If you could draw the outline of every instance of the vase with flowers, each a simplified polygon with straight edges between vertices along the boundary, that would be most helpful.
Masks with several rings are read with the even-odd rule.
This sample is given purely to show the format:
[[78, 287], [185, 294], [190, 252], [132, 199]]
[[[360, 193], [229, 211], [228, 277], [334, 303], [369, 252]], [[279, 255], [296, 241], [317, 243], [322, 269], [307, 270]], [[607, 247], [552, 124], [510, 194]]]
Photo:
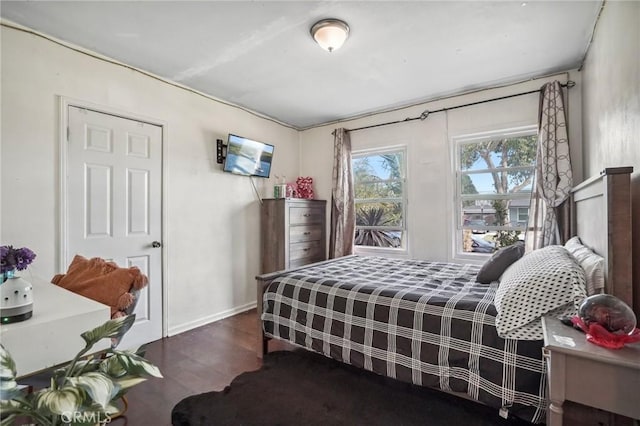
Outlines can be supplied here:
[[32, 263], [36, 256], [34, 252], [25, 247], [21, 248], [15, 248], [10, 245], [4, 245], [0, 247], [0, 272], [1, 276], [0, 285], [0, 322], [3, 324], [22, 321], [31, 318], [33, 309], [33, 293], [31, 283], [19, 275], [17, 271], [23, 271]]

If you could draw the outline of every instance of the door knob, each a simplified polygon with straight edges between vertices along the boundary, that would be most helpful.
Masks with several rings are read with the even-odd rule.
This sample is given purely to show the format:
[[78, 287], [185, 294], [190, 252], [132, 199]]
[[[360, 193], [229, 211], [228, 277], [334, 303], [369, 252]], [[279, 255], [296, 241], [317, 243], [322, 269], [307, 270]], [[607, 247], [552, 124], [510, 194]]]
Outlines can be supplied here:
[[153, 241], [151, 244], [151, 245], [153, 248], [157, 248], [161, 247], [161, 243], [158, 241]]

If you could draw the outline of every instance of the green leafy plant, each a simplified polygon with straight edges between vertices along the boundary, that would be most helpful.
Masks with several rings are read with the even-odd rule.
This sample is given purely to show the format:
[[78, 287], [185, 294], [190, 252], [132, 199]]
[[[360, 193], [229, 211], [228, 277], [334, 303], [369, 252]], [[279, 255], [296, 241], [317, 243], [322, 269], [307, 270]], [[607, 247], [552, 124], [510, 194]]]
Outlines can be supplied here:
[[504, 247], [514, 244], [520, 240], [519, 236], [521, 231], [506, 231], [502, 230], [496, 232], [495, 240], [497, 244], [496, 246], [497, 248]]
[[[399, 239], [389, 231], [378, 229], [357, 229], [355, 235], [355, 244], [365, 246], [388, 247], [399, 247]], [[384, 226], [389, 224], [392, 220], [386, 218], [387, 213], [385, 209], [381, 207], [372, 207], [368, 208], [361, 208], [356, 211], [356, 225], [365, 226]]]
[[[520, 230], [498, 230], [495, 236], [496, 248], [505, 247], [513, 244], [519, 241]], [[505, 225], [508, 221], [508, 209], [504, 200], [493, 200], [492, 205], [495, 211], [495, 220], [498, 225]]]
[[44, 426], [98, 424], [108, 423], [114, 415], [120, 411], [115, 402], [124, 396], [129, 389], [150, 377], [162, 377], [160, 370], [144, 358], [141, 349], [134, 351], [122, 351], [111, 348], [104, 352], [85, 357], [95, 344], [104, 338], [119, 339], [131, 327], [135, 319], [135, 314], [110, 320], [100, 326], [81, 334], [85, 342], [85, 346], [67, 366], [54, 370], [50, 379], [50, 387], [26, 394], [20, 390], [16, 381], [16, 364], [7, 350], [0, 343], [0, 411], [2, 418], [0, 426], [10, 425], [19, 418], [26, 417], [36, 424]]

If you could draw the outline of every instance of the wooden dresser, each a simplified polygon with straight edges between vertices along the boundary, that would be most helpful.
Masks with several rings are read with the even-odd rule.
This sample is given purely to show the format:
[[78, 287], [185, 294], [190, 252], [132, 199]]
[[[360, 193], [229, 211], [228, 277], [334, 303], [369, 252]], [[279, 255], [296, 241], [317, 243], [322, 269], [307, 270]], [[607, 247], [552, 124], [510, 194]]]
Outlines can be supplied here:
[[261, 273], [267, 273], [301, 266], [326, 259], [326, 201], [289, 198], [283, 199], [264, 199], [261, 208]]

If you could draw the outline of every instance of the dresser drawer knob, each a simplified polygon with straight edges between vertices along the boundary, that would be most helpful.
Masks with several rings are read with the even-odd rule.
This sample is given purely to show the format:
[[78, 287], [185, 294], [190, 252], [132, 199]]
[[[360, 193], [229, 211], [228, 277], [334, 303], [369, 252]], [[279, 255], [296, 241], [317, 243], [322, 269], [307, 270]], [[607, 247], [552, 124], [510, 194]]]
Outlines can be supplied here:
[[309, 231], [307, 231], [302, 234], [304, 235], [309, 235], [312, 233]]
[[309, 217], [312, 215], [310, 213], [306, 213], [302, 215], [305, 217]]

